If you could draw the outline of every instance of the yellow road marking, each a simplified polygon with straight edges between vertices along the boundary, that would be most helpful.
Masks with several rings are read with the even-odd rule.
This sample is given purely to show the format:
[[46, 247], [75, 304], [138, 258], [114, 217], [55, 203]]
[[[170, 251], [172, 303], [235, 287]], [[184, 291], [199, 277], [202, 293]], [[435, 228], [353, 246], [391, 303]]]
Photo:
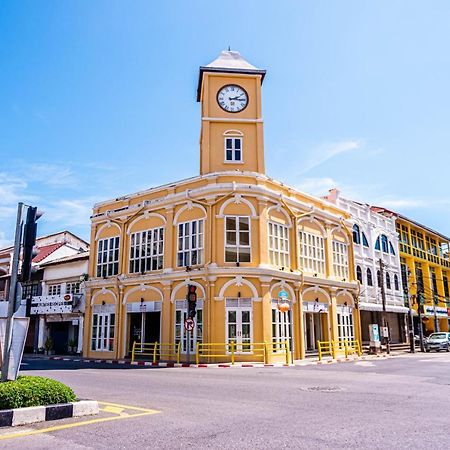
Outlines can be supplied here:
[[3, 440], [45, 433], [78, 427], [93, 424], [111, 421], [151, 415], [160, 413], [162, 411], [131, 406], [119, 405], [107, 402], [97, 402], [100, 404], [115, 407], [118, 409], [129, 409], [139, 411], [143, 411], [135, 414], [117, 413], [115, 414], [119, 414], [113, 417], [100, 418], [77, 422], [68, 424], [58, 425], [41, 429], [14, 433], [4, 435], [0, 435], [0, 440]]
[[127, 413], [123, 413], [124, 409], [125, 408], [121, 408], [114, 406], [105, 406], [104, 408], [100, 408], [101, 411], [108, 412], [120, 415], [124, 414], [128, 414]]
[[100, 405], [104, 405], [116, 407], [125, 409], [129, 409], [144, 412], [153, 412], [156, 410], [143, 408], [142, 407], [132, 406], [120, 404], [109, 402], [102, 401], [98, 401], [99, 406]]

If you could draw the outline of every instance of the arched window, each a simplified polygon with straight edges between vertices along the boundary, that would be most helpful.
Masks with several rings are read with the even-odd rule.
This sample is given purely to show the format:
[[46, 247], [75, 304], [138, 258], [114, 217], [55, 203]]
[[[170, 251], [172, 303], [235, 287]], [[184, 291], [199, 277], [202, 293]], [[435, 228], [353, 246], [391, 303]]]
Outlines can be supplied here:
[[378, 237], [375, 244], [375, 250], [381, 251], [379, 250], [381, 250], [380, 237]]
[[363, 231], [362, 233], [362, 242], [363, 246], [368, 247], [369, 247], [368, 239], [367, 238]]
[[368, 286], [373, 286], [373, 280], [372, 273], [369, 267], [367, 270], [367, 282]]
[[391, 281], [389, 273], [386, 273], [386, 285], [387, 289], [391, 289]]
[[380, 287], [381, 287], [381, 274], [380, 270], [377, 270], [377, 286]]
[[229, 130], [224, 133], [224, 142], [225, 162], [230, 163], [243, 163], [243, 133], [239, 131], [235, 130]]
[[392, 255], [395, 255], [395, 251], [393, 246], [391, 242], [389, 242], [389, 246], [390, 252]]
[[394, 277], [394, 284], [395, 290], [399, 291], [398, 290], [400, 289], [399, 284], [399, 279], [397, 274], [395, 274]]
[[381, 241], [382, 251], [385, 253], [389, 253], [388, 243], [388, 239], [386, 235], [381, 235]]
[[353, 227], [353, 242], [356, 244], [360, 244], [361, 242], [360, 228], [359, 227], [357, 224], [354, 224]]
[[357, 279], [361, 284], [363, 283], [362, 274], [362, 270], [360, 266], [357, 266], [356, 269], [356, 275]]

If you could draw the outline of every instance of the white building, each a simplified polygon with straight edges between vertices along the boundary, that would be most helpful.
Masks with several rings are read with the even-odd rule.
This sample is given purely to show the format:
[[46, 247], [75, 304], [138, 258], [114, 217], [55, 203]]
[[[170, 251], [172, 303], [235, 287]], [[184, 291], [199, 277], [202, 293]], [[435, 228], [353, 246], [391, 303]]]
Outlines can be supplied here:
[[37, 336], [37, 350], [42, 351], [46, 346], [46, 341], [54, 353], [61, 354], [72, 352], [82, 353], [85, 301], [84, 284], [88, 271], [89, 252], [87, 251], [47, 262], [39, 265], [43, 269], [42, 296], [33, 296], [31, 300], [31, 316], [36, 316]]
[[369, 341], [369, 325], [377, 323], [382, 326], [382, 308], [381, 277], [380, 260], [383, 264], [384, 282], [386, 298], [386, 317], [392, 343], [407, 342], [407, 319], [408, 308], [405, 307], [401, 273], [398, 239], [394, 218], [384, 216], [373, 211], [369, 205], [342, 198], [337, 189], [332, 189], [325, 199], [347, 211], [352, 215], [353, 224], [353, 240], [356, 276], [361, 285], [359, 301], [362, 335], [363, 342]]

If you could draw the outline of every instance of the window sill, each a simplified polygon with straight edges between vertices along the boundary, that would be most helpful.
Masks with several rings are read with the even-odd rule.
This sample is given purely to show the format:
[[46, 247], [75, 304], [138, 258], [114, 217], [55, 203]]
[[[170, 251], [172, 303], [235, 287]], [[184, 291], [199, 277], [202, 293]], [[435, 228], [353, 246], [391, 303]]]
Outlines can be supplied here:
[[224, 161], [224, 164], [244, 164], [244, 161]]

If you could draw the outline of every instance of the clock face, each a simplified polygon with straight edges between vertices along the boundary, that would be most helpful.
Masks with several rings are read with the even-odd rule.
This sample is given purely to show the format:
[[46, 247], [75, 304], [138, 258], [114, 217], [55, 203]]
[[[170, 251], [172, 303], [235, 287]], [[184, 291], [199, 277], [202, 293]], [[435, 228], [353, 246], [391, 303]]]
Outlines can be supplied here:
[[244, 88], [239, 86], [230, 84], [222, 87], [218, 92], [217, 97], [217, 101], [220, 107], [224, 110], [228, 112], [235, 113], [240, 112], [245, 109], [248, 103], [248, 97], [247, 93]]

